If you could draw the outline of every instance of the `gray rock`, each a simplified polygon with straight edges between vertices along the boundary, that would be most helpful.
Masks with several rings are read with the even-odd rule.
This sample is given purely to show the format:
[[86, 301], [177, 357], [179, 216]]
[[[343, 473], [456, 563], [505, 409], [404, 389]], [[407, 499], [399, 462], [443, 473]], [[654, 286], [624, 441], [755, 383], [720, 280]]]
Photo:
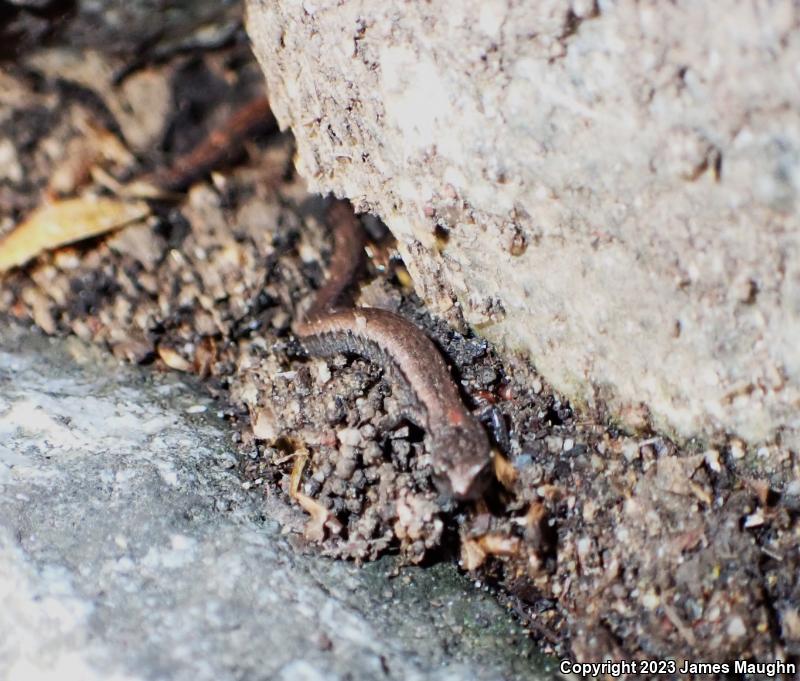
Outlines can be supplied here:
[[800, 344], [800, 200], [800, 43], [796, 2], [599, 0], [467, 0], [445, 3], [356, 0], [248, 0], [248, 28], [268, 83], [270, 100], [281, 126], [291, 128], [298, 143], [298, 167], [315, 191], [333, 191], [382, 216], [395, 235], [418, 292], [444, 316], [460, 307], [467, 321], [510, 354], [524, 350], [554, 386], [577, 402], [607, 403], [632, 427], [651, 417], [655, 424], [683, 437], [732, 432], [753, 443], [781, 434], [784, 445], [800, 443]]
[[120, 365], [75, 341], [52, 341], [3, 323], [0, 333], [0, 678], [13, 681], [80, 679], [84, 681], [157, 679], [224, 681], [228, 679], [536, 679], [548, 677], [542, 660], [516, 625], [494, 601], [449, 566], [405, 569], [391, 580], [392, 563], [385, 560], [362, 569], [293, 550], [277, 518], [293, 513], [278, 501], [264, 501], [244, 491], [231, 466], [231, 435], [212, 402], [199, 390], [173, 376], [159, 375]]

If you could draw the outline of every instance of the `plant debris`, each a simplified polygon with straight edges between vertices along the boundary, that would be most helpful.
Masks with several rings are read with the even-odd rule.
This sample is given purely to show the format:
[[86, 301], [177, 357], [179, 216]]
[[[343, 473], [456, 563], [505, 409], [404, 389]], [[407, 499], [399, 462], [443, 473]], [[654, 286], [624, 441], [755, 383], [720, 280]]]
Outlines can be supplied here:
[[44, 205], [37, 209], [0, 241], [0, 272], [26, 263], [41, 252], [51, 250], [111, 231], [141, 220], [148, 216], [150, 211], [146, 203], [139, 201], [132, 202], [89, 195], [73, 199], [67, 199]]

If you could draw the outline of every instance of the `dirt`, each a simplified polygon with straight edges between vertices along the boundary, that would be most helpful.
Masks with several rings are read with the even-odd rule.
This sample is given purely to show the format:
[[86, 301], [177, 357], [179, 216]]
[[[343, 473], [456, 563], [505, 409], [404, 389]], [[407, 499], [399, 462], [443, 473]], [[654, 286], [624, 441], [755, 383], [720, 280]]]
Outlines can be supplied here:
[[[744, 657], [765, 661], [800, 657], [799, 467], [795, 452], [751, 452], [738, 441], [674, 443], [648, 430], [622, 432], [604, 413], [575, 413], [522, 358], [504, 365], [484, 340], [460, 333], [426, 313], [409, 288], [409, 279], [381, 225], [366, 217], [370, 257], [359, 303], [394, 309], [424, 328], [452, 365], [466, 404], [481, 416], [494, 440], [496, 482], [480, 502], [459, 504], [440, 496], [431, 480], [425, 433], [411, 423], [394, 423], [405, 398], [392, 377], [363, 359], [341, 356], [329, 361], [306, 357], [291, 332], [291, 322], [323, 280], [331, 246], [321, 197], [310, 196], [293, 170], [291, 137], [275, 133], [251, 138], [234, 161], [196, 182], [187, 193], [152, 201], [150, 220], [40, 257], [0, 279], [0, 310], [55, 334], [73, 334], [106, 347], [118, 357], [162, 370], [184, 370], [201, 376], [229, 419], [239, 425], [241, 477], [252, 494], [301, 506], [310, 513], [304, 527], [287, 524], [297, 543], [336, 557], [360, 562], [395, 553], [411, 564], [456, 559], [517, 612], [544, 650], [585, 660], [669, 657], [722, 661]], [[0, 196], [8, 207], [5, 230], [47, 196], [109, 190], [90, 169], [100, 166], [121, 184], [187, 151], [240, 104], [257, 95], [261, 86], [244, 45], [164, 59], [151, 78], [168, 86], [172, 102], [191, 102], [192, 115], [170, 106], [163, 109], [151, 149], [126, 156], [98, 153], [96, 140], [85, 134], [87, 118], [129, 149], [126, 139], [148, 137], [114, 116], [123, 95], [113, 88], [75, 99], [50, 71], [53, 55], [44, 54], [0, 73], [9, 88], [0, 124], [21, 171], [0, 181]], [[51, 185], [54, 167], [65, 167], [78, 153], [87, 162], [56, 190]]]

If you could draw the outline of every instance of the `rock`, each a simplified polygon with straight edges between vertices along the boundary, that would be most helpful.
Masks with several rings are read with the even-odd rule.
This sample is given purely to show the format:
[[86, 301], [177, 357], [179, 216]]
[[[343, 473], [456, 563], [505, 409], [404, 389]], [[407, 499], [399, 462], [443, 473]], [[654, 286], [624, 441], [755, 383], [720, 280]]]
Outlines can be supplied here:
[[392, 230], [419, 293], [451, 322], [463, 318], [508, 351], [524, 350], [547, 379], [577, 402], [609, 404], [618, 415], [637, 413], [679, 436], [730, 432], [751, 443], [781, 436], [798, 445], [800, 278], [798, 199], [800, 188], [800, 104], [798, 14], [792, 0], [756, 6], [743, 0], [718, 3], [556, 0], [533, 3], [469, 0], [446, 6], [420, 2], [248, 0], [248, 28], [268, 83], [271, 102], [280, 124], [297, 136], [299, 169], [314, 190], [350, 197], [358, 209], [378, 213]]
[[402, 570], [400, 579], [389, 582], [392, 562], [384, 559], [364, 569], [294, 552], [280, 529], [304, 523], [302, 515], [279, 502], [264, 502], [261, 494], [247, 494], [229, 466], [231, 433], [214, 409], [192, 414], [191, 406], [206, 400], [184, 377], [148, 373], [120, 364], [76, 341], [50, 341], [0, 320], [0, 655], [0, 678], [14, 681], [73, 678], [120, 681], [166, 678], [191, 681], [263, 678], [338, 680], [344, 678], [435, 679], [545, 678], [540, 659], [518, 627], [489, 596], [476, 590], [450, 566]]

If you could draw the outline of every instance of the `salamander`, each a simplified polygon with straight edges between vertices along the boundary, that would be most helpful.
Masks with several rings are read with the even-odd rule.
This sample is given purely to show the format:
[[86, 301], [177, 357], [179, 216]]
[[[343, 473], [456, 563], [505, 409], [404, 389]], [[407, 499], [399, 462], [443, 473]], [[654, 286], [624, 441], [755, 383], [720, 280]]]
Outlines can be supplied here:
[[356, 354], [374, 362], [402, 380], [411, 400], [410, 418], [427, 431], [433, 463], [434, 479], [441, 492], [459, 499], [474, 499], [480, 497], [490, 477], [491, 450], [486, 432], [464, 405], [446, 363], [434, 344], [417, 326], [398, 314], [378, 308], [355, 308], [343, 304], [344, 297], [358, 270], [364, 249], [364, 236], [355, 214], [347, 202], [335, 201], [327, 213], [334, 237], [334, 248], [327, 278], [308, 310], [294, 325], [294, 332], [308, 353], [317, 356], [332, 356], [338, 354]]

